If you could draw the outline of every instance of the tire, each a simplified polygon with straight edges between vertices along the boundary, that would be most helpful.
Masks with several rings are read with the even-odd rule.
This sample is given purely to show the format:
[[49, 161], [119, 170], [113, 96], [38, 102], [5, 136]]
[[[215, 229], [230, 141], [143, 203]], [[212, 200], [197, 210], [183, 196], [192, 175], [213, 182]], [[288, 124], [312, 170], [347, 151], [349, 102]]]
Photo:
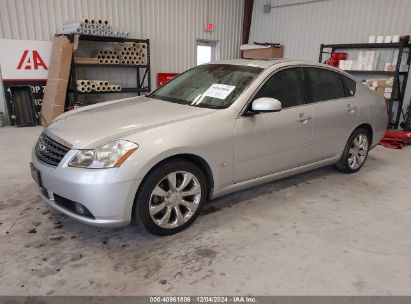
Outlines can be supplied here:
[[[349, 174], [354, 173], [360, 170], [364, 164], [367, 158], [371, 142], [370, 133], [365, 129], [360, 127], [353, 132], [348, 140], [344, 150], [340, 159], [335, 166], [339, 171]], [[359, 138], [363, 138], [362, 145]], [[363, 148], [359, 147], [363, 146]]]
[[135, 200], [135, 218], [141, 222], [149, 232], [161, 236], [171, 235], [179, 232], [187, 228], [193, 223], [200, 213], [208, 195], [208, 188], [206, 176], [200, 168], [191, 162], [179, 159], [162, 163], [149, 172], [143, 181]]

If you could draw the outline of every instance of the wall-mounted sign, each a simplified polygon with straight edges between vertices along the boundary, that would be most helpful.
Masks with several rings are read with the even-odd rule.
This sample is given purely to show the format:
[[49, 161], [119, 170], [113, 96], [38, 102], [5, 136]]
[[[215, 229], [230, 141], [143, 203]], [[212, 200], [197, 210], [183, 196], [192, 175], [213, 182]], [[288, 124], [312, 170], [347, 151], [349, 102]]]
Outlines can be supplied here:
[[204, 30], [207, 31], [213, 31], [214, 27], [214, 24], [212, 23], [206, 23], [204, 26]]
[[39, 112], [42, 101], [47, 80], [51, 51], [52, 45], [51, 41], [22, 40], [8, 39], [0, 39], [0, 70], [6, 97], [6, 106], [10, 115], [11, 109], [10, 87], [27, 85], [31, 87], [32, 95]]
[[178, 75], [178, 73], [158, 73], [157, 76], [157, 87], [160, 87]]
[[1, 73], [3, 81], [39, 80], [45, 80], [47, 79], [52, 43], [48, 41], [22, 40], [7, 39], [0, 39], [0, 61]]

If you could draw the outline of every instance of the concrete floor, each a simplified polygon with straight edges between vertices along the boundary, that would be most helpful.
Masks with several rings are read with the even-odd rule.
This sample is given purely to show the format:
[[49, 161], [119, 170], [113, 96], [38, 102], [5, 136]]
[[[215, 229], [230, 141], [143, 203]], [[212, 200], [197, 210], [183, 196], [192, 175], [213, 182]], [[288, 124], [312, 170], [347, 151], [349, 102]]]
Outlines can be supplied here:
[[359, 173], [352, 175], [341, 174], [328, 167], [224, 197], [212, 202], [191, 228], [177, 235], [164, 238], [155, 237], [134, 226], [121, 229], [99, 229], [83, 225], [49, 209], [41, 200], [28, 168], [31, 149], [42, 128], [10, 128], [0, 128], [0, 295], [7, 295], [207, 295], [216, 294], [235, 295], [411, 295], [411, 157], [410, 148], [400, 151], [378, 147], [371, 153], [365, 166]]

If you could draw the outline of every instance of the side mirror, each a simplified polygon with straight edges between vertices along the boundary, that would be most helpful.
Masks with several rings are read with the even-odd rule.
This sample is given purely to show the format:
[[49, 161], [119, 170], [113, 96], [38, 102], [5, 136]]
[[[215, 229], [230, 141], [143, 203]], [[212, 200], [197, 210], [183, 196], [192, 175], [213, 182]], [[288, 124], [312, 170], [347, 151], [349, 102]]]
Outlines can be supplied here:
[[276, 112], [281, 111], [282, 107], [282, 105], [280, 101], [273, 98], [264, 97], [256, 99], [252, 103], [251, 110], [254, 112]]

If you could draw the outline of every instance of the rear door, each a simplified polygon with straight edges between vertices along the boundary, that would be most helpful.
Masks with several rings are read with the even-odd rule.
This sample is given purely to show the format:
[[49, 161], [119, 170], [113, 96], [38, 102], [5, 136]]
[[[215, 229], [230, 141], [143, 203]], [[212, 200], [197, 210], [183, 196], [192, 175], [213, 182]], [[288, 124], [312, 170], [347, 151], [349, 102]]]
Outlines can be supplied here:
[[355, 82], [343, 75], [337, 72], [323, 68], [307, 67], [304, 70], [309, 89], [309, 94], [308, 101], [312, 106], [314, 118], [313, 149], [313, 161], [317, 161], [333, 157], [342, 152], [349, 136], [355, 125], [360, 110], [359, 105], [354, 97], [355, 93]]

